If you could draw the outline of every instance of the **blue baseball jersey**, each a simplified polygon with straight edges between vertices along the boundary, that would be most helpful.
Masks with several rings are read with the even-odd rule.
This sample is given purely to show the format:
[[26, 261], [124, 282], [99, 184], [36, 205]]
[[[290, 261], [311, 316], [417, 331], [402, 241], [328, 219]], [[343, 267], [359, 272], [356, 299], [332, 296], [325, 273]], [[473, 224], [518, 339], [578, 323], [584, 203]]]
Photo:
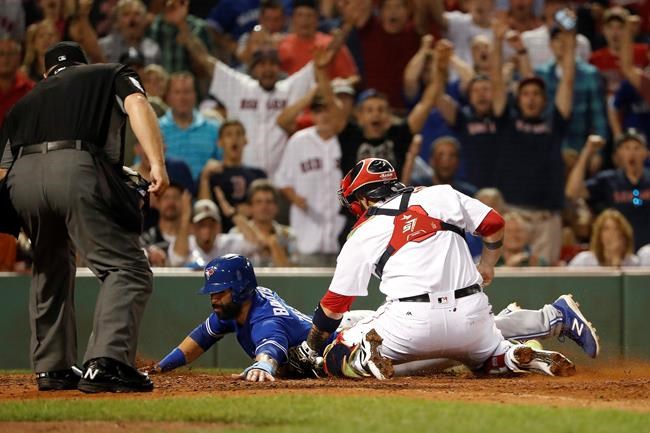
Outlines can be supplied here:
[[266, 353], [280, 364], [285, 363], [288, 359], [288, 349], [302, 343], [306, 338], [312, 326], [311, 318], [290, 306], [275, 292], [265, 287], [258, 287], [252, 299], [252, 303], [246, 323], [240, 326], [235, 320], [220, 320], [214, 312], [189, 335], [206, 351], [226, 334], [235, 333], [238, 341], [244, 350], [252, 359], [261, 353]]

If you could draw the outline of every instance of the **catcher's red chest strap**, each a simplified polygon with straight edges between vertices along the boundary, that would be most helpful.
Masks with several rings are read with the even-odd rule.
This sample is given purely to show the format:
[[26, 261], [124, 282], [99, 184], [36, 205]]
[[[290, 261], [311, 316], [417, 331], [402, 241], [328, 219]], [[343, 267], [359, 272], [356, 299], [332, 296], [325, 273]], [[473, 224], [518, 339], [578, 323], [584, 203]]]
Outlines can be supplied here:
[[464, 238], [464, 230], [452, 224], [447, 223], [437, 218], [430, 217], [425, 210], [419, 205], [407, 206], [412, 192], [408, 192], [402, 195], [399, 209], [392, 209], [372, 208], [368, 209], [368, 216], [379, 215], [383, 215], [394, 216], [394, 226], [390, 241], [384, 252], [375, 266], [375, 273], [380, 279], [383, 273], [383, 269], [388, 259], [400, 249], [408, 242], [421, 242], [433, 236], [439, 231], [451, 231], [459, 235]]

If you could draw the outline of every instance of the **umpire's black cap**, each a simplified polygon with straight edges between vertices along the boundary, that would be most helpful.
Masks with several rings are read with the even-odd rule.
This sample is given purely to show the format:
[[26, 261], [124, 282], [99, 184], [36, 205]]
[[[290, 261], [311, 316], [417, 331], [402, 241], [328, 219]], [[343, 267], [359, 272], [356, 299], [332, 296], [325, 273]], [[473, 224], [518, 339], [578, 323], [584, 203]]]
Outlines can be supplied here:
[[88, 64], [88, 60], [82, 48], [78, 43], [69, 41], [64, 41], [58, 43], [46, 51], [44, 58], [45, 58], [45, 70], [48, 71], [54, 66], [61, 65]]

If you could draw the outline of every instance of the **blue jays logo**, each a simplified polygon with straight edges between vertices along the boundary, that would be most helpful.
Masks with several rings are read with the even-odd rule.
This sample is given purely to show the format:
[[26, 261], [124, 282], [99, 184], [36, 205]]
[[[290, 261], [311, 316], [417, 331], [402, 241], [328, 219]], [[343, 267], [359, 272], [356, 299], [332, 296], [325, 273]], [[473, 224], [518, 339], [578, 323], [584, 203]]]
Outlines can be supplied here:
[[208, 267], [210, 268], [206, 268], [205, 273], [205, 278], [208, 279], [215, 273], [216, 269], [213, 267]]

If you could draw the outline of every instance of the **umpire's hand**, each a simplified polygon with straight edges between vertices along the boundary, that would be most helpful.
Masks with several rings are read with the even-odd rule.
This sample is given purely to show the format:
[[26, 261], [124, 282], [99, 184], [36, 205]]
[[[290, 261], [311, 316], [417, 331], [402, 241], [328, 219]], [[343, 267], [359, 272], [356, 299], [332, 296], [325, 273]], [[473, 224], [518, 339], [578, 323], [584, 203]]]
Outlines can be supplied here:
[[166, 169], [164, 165], [154, 165], [152, 164], [150, 172], [150, 181], [149, 192], [155, 194], [153, 195], [159, 196], [166, 190], [169, 185], [169, 180]]

